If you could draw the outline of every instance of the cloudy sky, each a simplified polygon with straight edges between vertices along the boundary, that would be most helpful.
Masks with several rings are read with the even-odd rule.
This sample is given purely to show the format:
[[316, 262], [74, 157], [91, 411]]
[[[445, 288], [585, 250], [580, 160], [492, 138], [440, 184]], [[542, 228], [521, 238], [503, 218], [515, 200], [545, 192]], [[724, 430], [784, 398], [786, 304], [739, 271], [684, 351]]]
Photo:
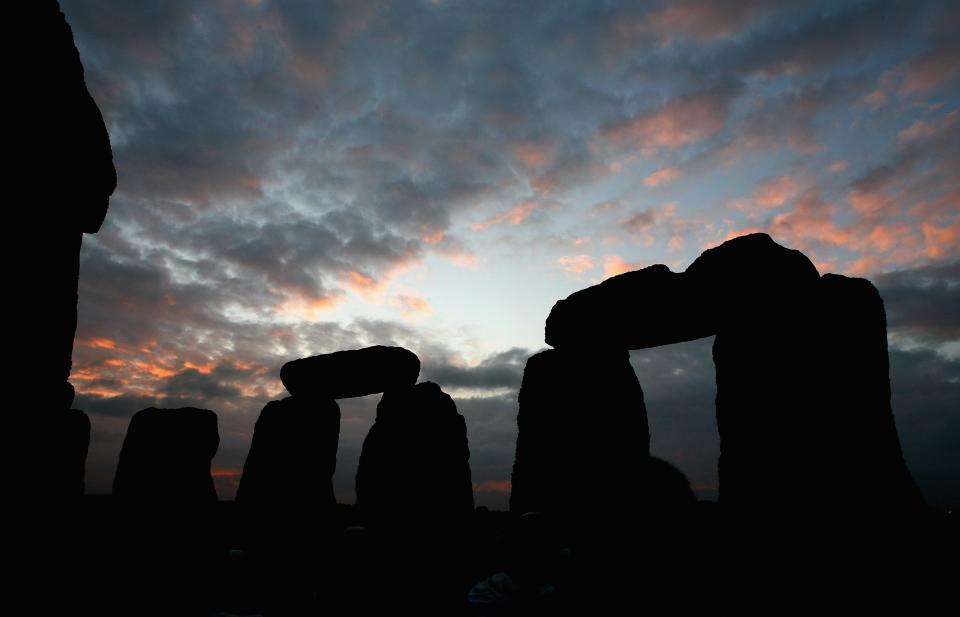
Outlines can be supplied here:
[[[112, 141], [119, 180], [103, 230], [84, 239], [73, 382], [93, 424], [87, 491], [107, 492], [129, 415], [149, 405], [208, 407], [219, 413], [221, 445], [214, 467], [220, 496], [232, 498], [257, 414], [267, 401], [284, 396], [278, 368], [291, 358], [375, 344], [403, 344], [422, 358], [422, 378], [440, 382], [467, 418], [477, 504], [505, 507], [515, 442], [516, 394], [526, 357], [543, 347], [543, 321], [555, 300], [613, 274], [660, 262], [682, 271], [703, 249], [744, 232], [761, 230], [808, 255], [821, 271], [866, 276], [879, 286], [888, 310], [894, 408], [907, 462], [931, 503], [960, 506], [960, 36], [960, 9], [952, 2], [691, 0], [637, 3], [532, 1], [283, 2], [267, 0], [151, 1], [61, 0]], [[648, 401], [653, 452], [680, 466], [702, 498], [715, 498], [718, 447], [713, 408], [713, 369], [708, 340], [631, 353]], [[340, 402], [343, 414], [336, 488], [340, 501], [350, 501], [360, 443], [371, 423], [377, 396]], [[604, 422], [600, 410], [583, 410], [588, 421]]]

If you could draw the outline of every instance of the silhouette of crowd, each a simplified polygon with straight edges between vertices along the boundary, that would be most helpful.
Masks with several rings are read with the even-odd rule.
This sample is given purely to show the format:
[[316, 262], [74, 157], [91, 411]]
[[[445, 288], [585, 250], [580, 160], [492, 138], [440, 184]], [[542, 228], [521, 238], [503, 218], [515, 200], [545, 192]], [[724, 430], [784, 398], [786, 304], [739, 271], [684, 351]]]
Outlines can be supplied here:
[[[30, 222], [49, 231], [43, 261], [20, 281], [46, 311], [19, 316], [28, 324], [14, 342], [29, 360], [16, 378], [34, 395], [29, 412], [18, 414], [13, 494], [32, 520], [24, 526], [50, 606], [83, 607], [101, 614], [308, 614], [364, 609], [478, 615], [573, 613], [615, 601], [649, 608], [661, 603], [695, 609], [708, 606], [707, 596], [737, 587], [797, 582], [803, 564], [818, 563], [818, 577], [842, 570], [842, 564], [823, 563], [824, 551], [881, 582], [889, 564], [928, 557], [938, 538], [940, 521], [927, 510], [903, 460], [891, 408], [884, 305], [870, 281], [819, 273], [807, 257], [759, 233], [736, 238], [706, 251], [681, 274], [660, 264], [611, 278], [558, 301], [546, 319], [545, 342], [552, 347], [528, 358], [519, 395], [518, 431], [509, 513], [474, 507], [466, 424], [453, 399], [435, 382], [418, 382], [421, 360], [408, 349], [378, 346], [292, 360], [279, 375], [290, 396], [267, 404], [258, 418], [235, 501], [218, 501], [210, 470], [219, 441], [216, 413], [202, 409], [144, 409], [132, 415], [117, 465], [112, 496], [84, 496], [84, 469], [91, 429], [86, 413], [71, 408], [74, 392], [68, 381], [76, 320], [78, 257], [82, 234], [98, 230], [117, 179], [102, 117], [87, 91], [71, 32], [55, 1], [29, 3], [23, 22], [48, 51], [23, 70], [34, 95], [21, 112], [33, 132], [16, 143], [23, 150], [42, 148], [47, 165], [22, 170], [34, 188], [52, 174], [58, 215]], [[685, 476], [668, 462], [650, 456], [650, 436], [641, 384], [629, 361], [629, 351], [701, 338], [712, 335], [717, 379], [716, 415], [721, 441], [719, 503], [698, 502]], [[339, 399], [383, 393], [360, 456], [354, 506], [337, 505], [332, 488], [340, 428]], [[874, 562], [878, 532], [883, 534], [883, 556]]]

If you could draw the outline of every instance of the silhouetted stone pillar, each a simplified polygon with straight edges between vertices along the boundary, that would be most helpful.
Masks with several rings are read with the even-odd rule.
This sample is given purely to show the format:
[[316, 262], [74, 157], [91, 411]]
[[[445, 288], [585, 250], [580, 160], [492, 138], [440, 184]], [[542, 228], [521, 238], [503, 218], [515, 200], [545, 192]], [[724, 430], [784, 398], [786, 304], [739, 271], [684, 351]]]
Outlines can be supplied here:
[[[248, 562], [255, 573], [246, 590], [258, 598], [268, 614], [302, 614], [311, 604], [316, 583], [328, 580], [336, 564], [329, 562], [336, 531], [333, 527], [336, 504], [332, 481], [335, 470], [340, 423], [340, 410], [335, 400], [300, 395], [269, 402], [262, 410], [258, 419], [236, 497], [241, 514]], [[324, 589], [323, 594], [337, 592]]]
[[286, 517], [307, 511], [312, 516], [332, 508], [336, 503], [333, 490], [332, 478], [335, 471], [340, 422], [340, 411], [336, 402], [329, 399], [312, 399], [305, 397], [288, 397], [278, 401], [272, 401], [265, 406], [258, 418], [236, 497], [238, 503], [258, 511], [282, 513], [280, 517]]
[[371, 586], [388, 598], [401, 597], [420, 584], [425, 572], [430, 579], [429, 592], [418, 597], [418, 609], [427, 613], [450, 614], [459, 609], [466, 592], [464, 566], [469, 539], [466, 535], [474, 506], [465, 419], [458, 413], [454, 400], [433, 382], [424, 382], [411, 387], [386, 391], [378, 405], [376, 419], [363, 443], [356, 479], [357, 509], [376, 539], [378, 550], [376, 569], [383, 577]]
[[51, 444], [50, 452], [51, 468], [48, 487], [52, 496], [62, 496], [69, 499], [76, 499], [84, 495], [85, 479], [85, 466], [89, 447], [91, 426], [88, 416], [81, 410], [72, 409], [50, 416], [51, 424], [50, 428]]
[[216, 413], [208, 410], [187, 407], [178, 409], [161, 409], [151, 408], [139, 411], [132, 417], [123, 444], [113, 485], [113, 494], [118, 498], [162, 504], [193, 504], [202, 505], [216, 503], [217, 497], [211, 473], [211, 463], [219, 444]]
[[[5, 99], [5, 148], [9, 154], [4, 163], [6, 201], [4, 228], [20, 235], [21, 241], [4, 243], [7, 284], [24, 301], [8, 303], [5, 317], [13, 326], [7, 334], [6, 348], [17, 359], [9, 367], [7, 378], [21, 392], [29, 392], [29, 404], [21, 414], [50, 418], [17, 418], [9, 429], [13, 438], [7, 453], [20, 466], [8, 492], [22, 496], [21, 504], [75, 495], [78, 486], [75, 442], [58, 431], [78, 428], [69, 418], [73, 392], [69, 382], [73, 341], [76, 329], [79, 262], [82, 234], [97, 232], [103, 220], [116, 179], [109, 139], [101, 113], [87, 90], [83, 69], [70, 27], [55, 0], [36, 0], [5, 5], [5, 19], [24, 46], [14, 46], [4, 77], [10, 93]], [[56, 443], [70, 449], [75, 460], [68, 462], [49, 449]], [[21, 464], [38, 456], [48, 457], [41, 465]]]
[[801, 252], [781, 247], [764, 233], [738, 237], [703, 253], [685, 272], [712, 300], [708, 308], [716, 313], [718, 327], [713, 349], [717, 383], [716, 414], [721, 441], [720, 474], [720, 501], [728, 506], [763, 512], [774, 510], [780, 512], [816, 498], [821, 482], [816, 445], [825, 428], [815, 405], [817, 386], [815, 378], [822, 355], [831, 352], [816, 345], [817, 320], [816, 301], [819, 278], [816, 268]]
[[386, 391], [377, 407], [376, 419], [363, 443], [356, 479], [357, 505], [365, 521], [372, 527], [380, 529], [394, 529], [408, 527], [458, 525], [473, 512], [473, 497], [465, 419], [458, 413], [454, 400], [433, 382], [422, 382], [412, 387]]
[[817, 456], [823, 460], [824, 490], [827, 503], [839, 509], [875, 515], [915, 512], [923, 506], [923, 499], [904, 462], [892, 412], [885, 311], [882, 300], [873, 284], [864, 279], [828, 274], [820, 279], [819, 307], [820, 351], [816, 379], [818, 417], [822, 419], [822, 442], [816, 448]]
[[[36, 0], [11, 7], [11, 23], [15, 23], [19, 37], [31, 43], [12, 65], [7, 77], [20, 94], [8, 98], [10, 118], [15, 118], [7, 134], [8, 150], [16, 155], [6, 163], [11, 192], [8, 228], [27, 233], [33, 240], [32, 256], [16, 268], [14, 287], [28, 300], [11, 318], [19, 325], [13, 335], [20, 366], [26, 367], [20, 385], [44, 397], [61, 398], [60, 392], [69, 375], [76, 322], [78, 268], [82, 233], [96, 233], [102, 224], [116, 181], [109, 138], [102, 115], [87, 89], [83, 69], [71, 30], [55, 0]], [[54, 405], [44, 404], [38, 408], [55, 409]]]
[[218, 530], [218, 503], [211, 472], [211, 463], [219, 444], [217, 417], [213, 411], [186, 407], [178, 409], [143, 409], [132, 416], [123, 444], [113, 485], [114, 512], [117, 518], [113, 538], [116, 543], [110, 561], [115, 570], [109, 574], [116, 603], [112, 610], [118, 614], [211, 614], [213, 592], [211, 575], [222, 552]]
[[637, 503], [636, 484], [649, 456], [649, 432], [642, 390], [625, 350], [555, 349], [533, 355], [527, 362], [519, 395], [518, 434], [510, 503], [511, 511], [518, 513], [538, 511], [586, 524], [583, 518], [604, 512], [631, 513], [643, 505]]

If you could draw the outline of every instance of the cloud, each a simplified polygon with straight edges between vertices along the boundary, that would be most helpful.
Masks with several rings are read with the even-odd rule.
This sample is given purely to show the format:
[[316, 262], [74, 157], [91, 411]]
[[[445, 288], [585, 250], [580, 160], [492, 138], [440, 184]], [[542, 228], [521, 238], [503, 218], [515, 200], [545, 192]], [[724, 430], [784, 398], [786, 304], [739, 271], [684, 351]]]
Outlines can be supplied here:
[[956, 82], [960, 74], [960, 67], [957, 63], [957, 59], [960, 55], [960, 43], [955, 34], [960, 25], [960, 9], [949, 6], [936, 15], [934, 31], [929, 38], [931, 42], [929, 48], [911, 59], [907, 64], [905, 74], [899, 91], [905, 95], [913, 95], [937, 89]]
[[576, 256], [564, 257], [558, 258], [558, 263], [562, 270], [573, 273], [580, 273], [594, 268], [594, 264], [591, 256], [584, 254], [574, 255]]
[[801, 188], [796, 178], [789, 174], [765, 179], [757, 184], [749, 198], [732, 200], [731, 204], [751, 216], [755, 216], [765, 211], [782, 207], [797, 196]]
[[880, 292], [885, 304], [889, 332], [896, 337], [903, 336], [933, 345], [960, 340], [960, 313], [956, 310], [960, 303], [960, 261], [955, 260], [934, 263], [919, 267], [887, 272], [876, 277], [874, 281]]
[[616, 255], [605, 255], [603, 263], [603, 277], [607, 278], [642, 268], [642, 262], [629, 262], [620, 256]]
[[681, 175], [681, 171], [679, 167], [676, 166], [662, 167], [644, 178], [644, 184], [652, 189], [672, 182]]
[[673, 150], [703, 141], [718, 132], [726, 124], [730, 104], [738, 89], [731, 84], [705, 91], [674, 98], [656, 109], [641, 112], [604, 128], [601, 135], [606, 141], [624, 147], [638, 148], [645, 156], [650, 156], [661, 150]]
[[429, 314], [433, 312], [431, 305], [425, 298], [414, 292], [399, 294], [391, 299], [391, 304], [399, 309], [402, 315], [409, 317], [415, 317]]

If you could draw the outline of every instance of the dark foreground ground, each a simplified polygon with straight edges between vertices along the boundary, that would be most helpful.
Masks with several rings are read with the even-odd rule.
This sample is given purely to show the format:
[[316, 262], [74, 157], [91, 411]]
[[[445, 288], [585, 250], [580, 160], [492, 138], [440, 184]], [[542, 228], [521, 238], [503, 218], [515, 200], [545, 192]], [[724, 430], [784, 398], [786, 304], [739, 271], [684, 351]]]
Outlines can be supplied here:
[[694, 511], [658, 520], [644, 520], [635, 513], [603, 512], [601, 505], [566, 523], [537, 515], [521, 517], [481, 508], [459, 526], [412, 515], [386, 532], [366, 529], [353, 506], [341, 505], [324, 520], [305, 513], [243, 513], [234, 502], [224, 500], [208, 511], [167, 506], [123, 505], [108, 496], [87, 496], [78, 504], [11, 528], [11, 540], [31, 546], [28, 557], [14, 561], [15, 552], [6, 554], [14, 568], [13, 591], [26, 594], [40, 614], [207, 615], [307, 615], [387, 613], [496, 615], [519, 614], [603, 614], [728, 609], [781, 613], [790, 608], [886, 607], [890, 603], [938, 612], [940, 599], [955, 596], [957, 585], [957, 514], [937, 510], [907, 519], [885, 517], [868, 509], [856, 517], [820, 517], [791, 513], [741, 513], [735, 518], [713, 502], [700, 502]]

